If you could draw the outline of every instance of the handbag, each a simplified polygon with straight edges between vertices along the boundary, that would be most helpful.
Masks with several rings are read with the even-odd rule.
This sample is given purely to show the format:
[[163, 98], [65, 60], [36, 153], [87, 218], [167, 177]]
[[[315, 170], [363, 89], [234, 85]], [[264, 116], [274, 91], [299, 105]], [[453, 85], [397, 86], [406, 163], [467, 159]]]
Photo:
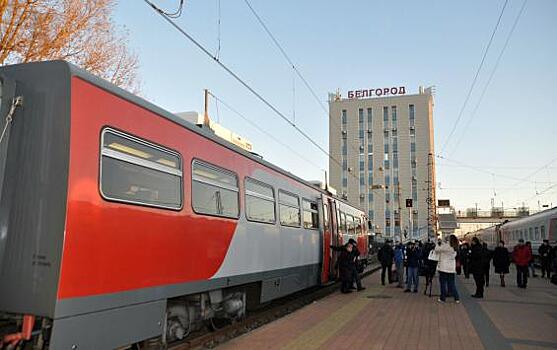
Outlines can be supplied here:
[[437, 261], [439, 261], [439, 255], [435, 250], [431, 250], [428, 256], [428, 260]]

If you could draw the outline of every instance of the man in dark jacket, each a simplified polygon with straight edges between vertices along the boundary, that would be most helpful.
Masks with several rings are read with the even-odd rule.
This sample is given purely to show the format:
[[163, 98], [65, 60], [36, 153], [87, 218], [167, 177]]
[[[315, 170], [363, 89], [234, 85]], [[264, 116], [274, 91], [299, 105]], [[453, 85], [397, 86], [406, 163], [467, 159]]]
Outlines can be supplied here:
[[489, 287], [490, 266], [491, 261], [493, 257], [493, 253], [492, 251], [488, 249], [487, 243], [484, 242], [483, 245], [484, 259], [483, 264], [484, 262], [484, 273], [485, 287]]
[[407, 257], [408, 275], [407, 280], [408, 278], [407, 287], [405, 292], [412, 292], [417, 293], [418, 289], [419, 279], [418, 272], [419, 262], [421, 258], [421, 251], [417, 248], [413, 242], [410, 242], [407, 249], [406, 255]]
[[350, 259], [350, 265], [352, 276], [352, 280], [351, 287], [353, 287], [353, 283], [356, 283], [357, 289], [359, 291], [363, 290], [366, 288], [362, 286], [358, 271], [358, 258], [360, 255], [360, 253], [357, 247], [357, 242], [353, 239], [349, 239], [348, 243], [352, 245], [353, 246]]
[[340, 252], [338, 260], [339, 273], [341, 281], [341, 293], [351, 293], [352, 277], [352, 270], [350, 262], [353, 248], [351, 244], [347, 243], [346, 245], [339, 249]]
[[485, 255], [483, 247], [480, 243], [478, 237], [473, 237], [472, 241], [470, 257], [470, 271], [474, 278], [476, 286], [476, 292], [471, 297], [478, 298], [483, 298], [485, 280], [484, 279], [484, 267]]
[[544, 239], [542, 244], [539, 248], [538, 250], [541, 262], [541, 267], [542, 273], [541, 278], [545, 278], [546, 275], [549, 280], [551, 277], [551, 247], [548, 240]]
[[468, 279], [470, 276], [470, 248], [468, 245], [468, 243], [464, 243], [460, 248], [459, 255], [460, 260], [463, 270], [465, 278]]
[[390, 245], [390, 241], [386, 241], [384, 245], [381, 248], [378, 253], [378, 259], [381, 264], [382, 269], [381, 276], [382, 285], [385, 285], [385, 274], [387, 271], [388, 277], [388, 282], [392, 284], [392, 268], [394, 253], [393, 249]]
[[504, 241], [501, 240], [497, 248], [495, 248], [493, 256], [493, 264], [495, 269], [495, 273], [500, 275], [500, 279], [501, 287], [506, 287], [505, 280], [505, 274], [509, 273], [510, 258], [508, 249], [504, 245]]

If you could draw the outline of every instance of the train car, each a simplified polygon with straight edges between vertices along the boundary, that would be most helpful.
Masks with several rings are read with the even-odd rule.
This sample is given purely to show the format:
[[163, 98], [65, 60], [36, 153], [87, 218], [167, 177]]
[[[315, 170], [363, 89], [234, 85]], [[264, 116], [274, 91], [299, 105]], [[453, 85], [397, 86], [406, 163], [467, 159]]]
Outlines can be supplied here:
[[32, 344], [37, 349], [109, 349], [154, 339], [164, 344], [183, 338], [193, 329], [243, 317], [250, 306], [266, 302], [310, 287], [329, 283], [335, 275], [334, 255], [330, 248], [354, 237], [363, 256], [367, 255], [368, 219], [362, 211], [301, 179], [217, 137], [211, 133], [63, 61], [54, 61], [1, 67], [0, 126], [4, 131], [0, 146], [0, 349]]
[[521, 238], [532, 243], [533, 254], [537, 256], [539, 247], [545, 238], [553, 244], [557, 242], [557, 206], [520, 219], [506, 223], [501, 226], [501, 238], [506, 242], [508, 246], [515, 246]]
[[478, 237], [482, 242], [486, 242], [491, 250], [496, 247], [499, 241], [503, 240], [510, 249], [518, 244], [518, 240], [522, 239], [526, 242], [531, 241], [533, 254], [537, 256], [539, 248], [545, 238], [553, 244], [557, 243], [557, 207], [555, 207], [529, 216], [512, 221], [482, 229], [465, 235], [465, 240], [469, 241], [474, 236]]

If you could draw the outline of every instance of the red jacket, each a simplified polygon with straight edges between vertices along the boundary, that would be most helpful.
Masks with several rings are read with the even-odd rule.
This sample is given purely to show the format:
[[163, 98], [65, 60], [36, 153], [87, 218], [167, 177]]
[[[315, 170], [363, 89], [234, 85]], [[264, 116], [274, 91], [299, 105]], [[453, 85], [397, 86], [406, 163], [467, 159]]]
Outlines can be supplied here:
[[514, 247], [513, 253], [512, 255], [514, 263], [519, 266], [527, 266], [529, 263], [532, 257], [531, 249], [528, 246], [524, 245], [520, 246], [518, 245]]

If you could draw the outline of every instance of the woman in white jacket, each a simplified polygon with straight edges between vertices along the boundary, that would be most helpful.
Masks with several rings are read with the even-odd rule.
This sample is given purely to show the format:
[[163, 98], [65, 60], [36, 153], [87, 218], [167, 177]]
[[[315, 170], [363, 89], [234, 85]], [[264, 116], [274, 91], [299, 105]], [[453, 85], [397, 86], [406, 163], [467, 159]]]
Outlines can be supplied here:
[[456, 261], [457, 250], [459, 245], [458, 240], [454, 234], [449, 237], [449, 243], [441, 242], [435, 247], [435, 252], [438, 256], [438, 262], [437, 269], [439, 273], [440, 290], [441, 294], [438, 301], [444, 303], [447, 295], [447, 290], [454, 298], [456, 303], [459, 303], [459, 295], [455, 285]]

